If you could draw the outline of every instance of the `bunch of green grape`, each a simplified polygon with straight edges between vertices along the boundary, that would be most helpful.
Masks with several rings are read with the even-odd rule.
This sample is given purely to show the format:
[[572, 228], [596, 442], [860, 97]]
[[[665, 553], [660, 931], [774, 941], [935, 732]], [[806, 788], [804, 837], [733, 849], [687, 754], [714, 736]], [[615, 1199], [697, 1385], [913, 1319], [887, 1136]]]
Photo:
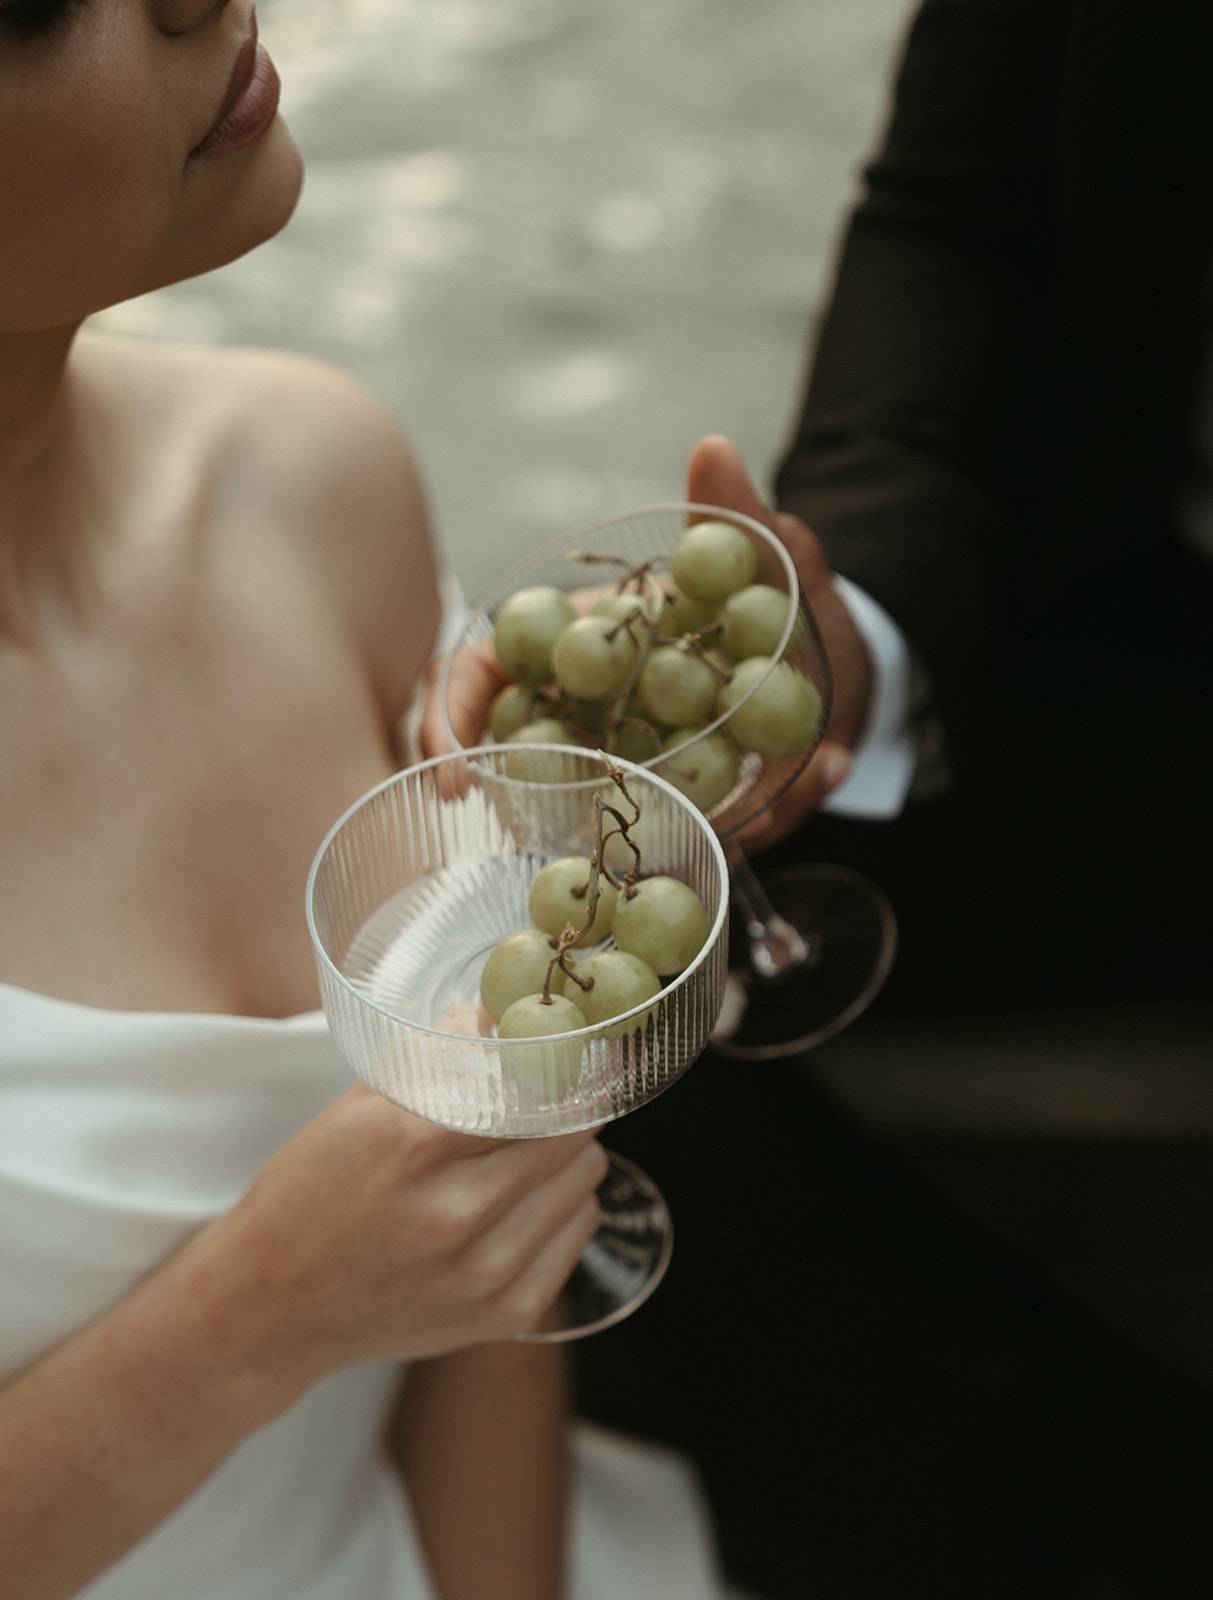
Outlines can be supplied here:
[[[491, 737], [507, 745], [534, 742], [587, 746], [642, 764], [688, 746], [681, 758], [662, 761], [661, 772], [702, 811], [709, 812], [737, 786], [744, 752], [770, 758], [790, 757], [810, 747], [818, 734], [823, 706], [816, 687], [787, 660], [776, 660], [788, 618], [789, 596], [769, 585], [756, 582], [756, 549], [740, 529], [724, 521], [704, 521], [687, 529], [668, 562], [672, 581], [658, 582], [649, 563], [635, 569], [581, 617], [568, 595], [553, 586], [519, 589], [499, 608], [493, 642], [499, 663], [513, 681], [498, 693], [489, 710]], [[507, 758], [507, 775], [534, 783], [558, 780], [558, 757], [521, 750]], [[731, 713], [727, 727], [705, 735], [708, 724]], [[762, 685], [744, 705], [738, 705], [756, 684]]]
[[[644, 1028], [655, 1008], [640, 1009], [660, 994], [664, 980], [686, 969], [703, 949], [710, 923], [703, 902], [687, 884], [670, 875], [641, 876], [640, 849], [628, 832], [640, 819], [640, 808], [629, 796], [617, 769], [611, 775], [635, 812], [630, 823], [611, 809], [634, 856], [633, 868], [619, 881], [595, 865], [603, 853], [603, 807], [596, 802], [595, 857], [564, 857], [541, 868], [530, 888], [527, 907], [533, 926], [508, 936], [491, 951], [481, 976], [480, 1002], [495, 1021], [500, 1039], [533, 1040], [598, 1026], [604, 1038], [617, 1038]], [[581, 1042], [573, 1039], [560, 1046], [528, 1047], [536, 1059], [515, 1053], [515, 1065], [556, 1071], [553, 1087], [563, 1094], [577, 1080], [581, 1059]], [[575, 960], [573, 950], [589, 952]]]

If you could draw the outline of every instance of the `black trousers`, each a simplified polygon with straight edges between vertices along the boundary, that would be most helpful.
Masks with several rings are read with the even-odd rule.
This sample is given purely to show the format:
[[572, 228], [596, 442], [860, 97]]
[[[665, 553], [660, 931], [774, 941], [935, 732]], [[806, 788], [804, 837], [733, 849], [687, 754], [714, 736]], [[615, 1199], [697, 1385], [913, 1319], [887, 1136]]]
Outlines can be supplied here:
[[[662, 1098], [606, 1131], [605, 1142], [638, 1160], [664, 1189], [679, 1233], [668, 1281], [629, 1323], [575, 1347], [582, 1405], [589, 1415], [690, 1451], [713, 1502], [728, 1571], [775, 1600], [972, 1600], [976, 1597], [1176, 1597], [1209, 1591], [1207, 1495], [1213, 1482], [1213, 1399], [1205, 1385], [1123, 1337], [932, 1182], [932, 1139], [895, 1146], [865, 1128], [820, 1089], [805, 1062], [757, 1068], [706, 1056]], [[989, 727], [953, 793], [889, 826], [817, 818], [770, 859], [836, 859], [865, 869], [888, 889], [902, 924], [902, 954], [880, 1007], [887, 1019], [976, 1013], [988, 1018], [992, 1045], [1007, 1007], [1210, 994], [1209, 704], [1213, 696], [1213, 596], [1204, 570], [1159, 576], [1156, 592], [1104, 597], [1088, 623], [1009, 642], [980, 702]], [[1185, 1231], [1191, 1274], [1210, 1285], [1205, 1311], [1213, 1348], [1213, 1229]], [[1198, 1144], [1184, 1151], [1184, 1184], [1213, 1203], [1213, 1154]], [[1154, 1148], [1147, 1177], [1166, 1182], [1167, 1154]]]
[[758, 1071], [707, 1056], [663, 1097], [607, 1131], [606, 1142], [637, 1159], [660, 1182], [674, 1213], [678, 1241], [667, 1280], [650, 1302], [622, 1326], [575, 1346], [581, 1407], [590, 1416], [691, 1452], [710, 1496], [728, 1572], [774, 1600], [971, 1600], [978, 1596], [1175, 1597], [1208, 1592], [1208, 1493], [1213, 1480], [1213, 1402], [1207, 1392], [1116, 1337], [940, 1199], [899, 1155], [858, 1128], [794, 1064]]

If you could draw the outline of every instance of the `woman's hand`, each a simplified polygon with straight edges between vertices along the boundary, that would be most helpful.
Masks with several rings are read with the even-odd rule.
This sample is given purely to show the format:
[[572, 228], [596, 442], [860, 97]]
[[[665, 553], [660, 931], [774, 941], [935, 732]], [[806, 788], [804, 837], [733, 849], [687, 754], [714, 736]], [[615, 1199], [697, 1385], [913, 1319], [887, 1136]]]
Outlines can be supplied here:
[[589, 1132], [542, 1139], [497, 1141], [446, 1132], [410, 1115], [361, 1085], [346, 1094], [287, 1143], [265, 1166], [238, 1207], [213, 1226], [227, 1272], [228, 1288], [250, 1328], [252, 1359], [291, 1365], [302, 1385], [347, 1363], [379, 1358], [415, 1360], [483, 1341], [506, 1339], [534, 1327], [556, 1298], [601, 1217], [594, 1192], [606, 1169], [606, 1156]]
[[[476, 644], [460, 648], [452, 661], [448, 693], [448, 715], [460, 747], [469, 748], [488, 741], [487, 723], [490, 706], [495, 695], [511, 681], [498, 662], [491, 640], [483, 640]], [[437, 658], [427, 669], [425, 710], [419, 733], [422, 754], [426, 759], [449, 753], [453, 748], [442, 713], [438, 684], [442, 658]]]

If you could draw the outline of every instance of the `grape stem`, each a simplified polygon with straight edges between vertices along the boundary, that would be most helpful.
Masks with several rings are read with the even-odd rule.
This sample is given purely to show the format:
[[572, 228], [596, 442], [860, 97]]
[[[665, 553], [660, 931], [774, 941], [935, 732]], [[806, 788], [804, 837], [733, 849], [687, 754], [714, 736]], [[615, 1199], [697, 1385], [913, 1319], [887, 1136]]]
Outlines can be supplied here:
[[[630, 820], [596, 793], [594, 797], [595, 821], [595, 850], [591, 858], [591, 878], [590, 891], [596, 902], [598, 871], [605, 873], [609, 881], [629, 899], [635, 896], [635, 884], [642, 868], [642, 859], [639, 847], [628, 831], [640, 820], [641, 809], [629, 791], [622, 771], [601, 749], [598, 753], [605, 764], [608, 774], [633, 813]], [[634, 860], [620, 882], [616, 882], [603, 863], [606, 842], [616, 836], [621, 837], [632, 853]], [[604, 837], [604, 816], [610, 816], [618, 826]]]
[[[625, 719], [627, 705], [635, 688], [645, 664], [650, 650], [658, 635], [659, 618], [651, 617], [640, 608], [621, 622], [620, 626], [626, 626], [636, 646], [636, 651], [625, 680], [616, 696], [607, 703], [607, 722], [609, 734], [615, 734]], [[638, 639], [632, 629], [632, 623], [637, 619], [646, 637]]]
[[652, 738], [654, 747], [653, 754], [657, 754], [661, 744], [660, 736], [655, 726], [644, 719], [626, 714], [620, 716], [616, 728], [618, 729], [628, 726], [642, 730]]
[[[575, 888], [571, 891], [576, 898], [586, 898], [586, 913], [580, 928], [567, 923], [558, 938], [548, 942], [554, 953], [546, 971], [540, 1003], [552, 1005], [551, 983], [557, 967], [581, 989], [587, 993], [594, 985], [594, 978], [583, 978], [574, 971], [567, 960], [567, 953], [595, 922], [603, 877], [628, 899], [634, 898], [636, 881], [642, 868], [641, 851], [628, 830], [640, 820], [641, 808], [628, 790], [623, 773], [605, 752], [598, 750], [610, 778], [634, 814], [629, 819], [597, 793], [593, 796], [594, 818], [594, 847], [590, 857], [590, 874], [586, 884]], [[633, 863], [621, 880], [617, 880], [606, 867], [604, 861], [605, 843], [617, 836], [622, 837], [633, 853]], [[604, 819], [608, 815], [618, 826], [604, 835]]]
[[580, 936], [581, 930], [567, 924], [555, 942], [555, 953], [546, 970], [543, 989], [540, 999], [541, 1004], [552, 1006], [551, 983], [555, 970], [559, 967], [566, 977], [570, 977], [583, 989], [589, 990], [593, 983], [592, 979], [584, 980], [571, 970], [567, 962], [567, 952]]
[[680, 637], [675, 647], [682, 652], [691, 654], [707, 664], [722, 682], [728, 682], [732, 677], [732, 670], [724, 667], [708, 655], [703, 646], [703, 640], [724, 629], [721, 622], [713, 622], [700, 629]]
[[638, 593], [643, 593], [644, 582], [657, 564], [650, 559], [634, 565], [625, 557], [613, 556], [582, 550], [569, 552], [569, 559], [584, 564], [623, 566], [628, 569], [617, 584], [617, 592], [624, 593], [629, 582], [633, 584]]
[[534, 691], [534, 699], [543, 699], [551, 716], [565, 723], [570, 731], [584, 736], [584, 743], [592, 744], [595, 738], [594, 730], [578, 720], [586, 709], [585, 703], [569, 698], [557, 687], [549, 685]]
[[678, 643], [679, 647], [693, 649], [705, 639], [713, 637], [724, 632], [724, 623], [718, 619], [705, 624], [700, 628], [682, 635]]
[[638, 604], [634, 609], [621, 619], [604, 635], [608, 642], [613, 642], [620, 632], [626, 629], [635, 644], [639, 648], [641, 643], [632, 632], [632, 623], [637, 621], [644, 623], [646, 619], [643, 607]]
[[625, 592], [628, 584], [632, 583], [638, 595], [643, 595], [646, 582], [655, 565], [653, 561], [647, 560], [632, 567], [629, 573], [619, 582], [618, 589], [621, 594]]

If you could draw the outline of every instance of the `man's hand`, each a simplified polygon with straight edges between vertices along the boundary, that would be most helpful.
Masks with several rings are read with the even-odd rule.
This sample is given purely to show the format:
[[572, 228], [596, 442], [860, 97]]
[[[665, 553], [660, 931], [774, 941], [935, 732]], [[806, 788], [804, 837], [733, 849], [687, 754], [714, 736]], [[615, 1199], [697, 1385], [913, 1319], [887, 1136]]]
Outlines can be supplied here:
[[[826, 736], [796, 783], [740, 837], [750, 851], [769, 845], [791, 833], [850, 772], [850, 752], [865, 727], [871, 690], [871, 666], [866, 649], [846, 608], [833, 589], [829, 567], [819, 542], [799, 518], [770, 509], [752, 483], [738, 448], [727, 438], [712, 435], [699, 441], [690, 455], [687, 499], [742, 513], [760, 522], [781, 539], [794, 561], [805, 601], [822, 632], [834, 681], [834, 705]], [[490, 641], [461, 649], [452, 665], [449, 696], [450, 723], [464, 747], [478, 744], [484, 736], [491, 699], [509, 680], [498, 663]], [[437, 694], [438, 663], [431, 665], [420, 743], [426, 758], [442, 754], [450, 749]], [[585, 610], [599, 590], [588, 590], [577, 598]]]
[[826, 735], [804, 772], [784, 795], [739, 837], [748, 850], [758, 850], [788, 836], [845, 779], [851, 767], [851, 751], [862, 733], [867, 719], [872, 683], [871, 660], [845, 606], [832, 587], [830, 569], [820, 543], [800, 518], [768, 508], [752, 483], [741, 454], [733, 442], [719, 435], [702, 438], [692, 450], [688, 467], [688, 500], [742, 513], [763, 524], [782, 541], [794, 561], [805, 603], [822, 633], [834, 682], [833, 710]]

